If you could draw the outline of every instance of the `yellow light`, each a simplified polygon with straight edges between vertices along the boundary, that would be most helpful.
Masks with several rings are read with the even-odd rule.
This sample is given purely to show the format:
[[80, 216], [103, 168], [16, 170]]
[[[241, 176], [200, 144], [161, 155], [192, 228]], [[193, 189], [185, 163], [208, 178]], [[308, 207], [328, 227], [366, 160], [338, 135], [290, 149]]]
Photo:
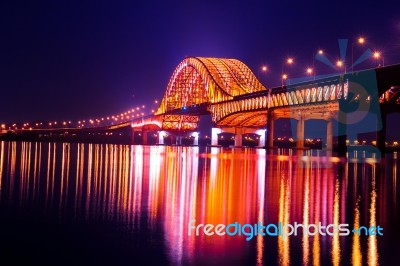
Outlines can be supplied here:
[[288, 76], [287, 74], [283, 74], [282, 77], [283, 80], [285, 80], [289, 77]]
[[373, 53], [373, 57], [377, 59], [379, 59], [381, 55], [380, 52], [376, 51]]
[[336, 64], [338, 67], [342, 67], [343, 66], [343, 62], [340, 60], [339, 59], [336, 63]]
[[313, 73], [313, 69], [311, 68], [307, 68], [307, 70], [306, 70], [308, 74], [312, 74]]
[[318, 52], [318, 54], [323, 55], [324, 53], [324, 52], [321, 48]]
[[364, 44], [365, 42], [365, 38], [363, 37], [359, 37], [358, 40], [359, 45], [360, 44]]
[[3, 129], [5, 129], [5, 124], [2, 124], [1, 127]]
[[261, 70], [264, 72], [266, 72], [268, 70], [267, 66], [262, 66]]
[[290, 57], [287, 59], [287, 63], [289, 64], [293, 64], [294, 63], [294, 59]]

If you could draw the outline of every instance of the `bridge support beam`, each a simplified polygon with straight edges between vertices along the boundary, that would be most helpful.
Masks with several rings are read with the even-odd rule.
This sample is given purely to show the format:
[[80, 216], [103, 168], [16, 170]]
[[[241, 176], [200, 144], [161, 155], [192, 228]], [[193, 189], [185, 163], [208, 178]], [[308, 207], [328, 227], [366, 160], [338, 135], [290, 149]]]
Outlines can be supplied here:
[[242, 140], [243, 128], [241, 127], [236, 127], [235, 130], [235, 141], [234, 145], [238, 147], [242, 146]]
[[193, 132], [192, 134], [193, 138], [194, 136], [193, 145], [198, 146], [199, 138], [199, 133], [197, 132]]
[[265, 147], [265, 136], [266, 130], [264, 129], [260, 129], [262, 130], [257, 130], [256, 133], [257, 134], [261, 137], [259, 137], [258, 147]]
[[222, 130], [219, 128], [212, 128], [211, 133], [211, 145], [215, 146], [218, 145], [218, 134], [222, 133]]
[[158, 134], [158, 144], [160, 145], [164, 145], [164, 138], [165, 132], [163, 131], [159, 131]]
[[386, 121], [387, 119], [385, 110], [382, 108], [383, 109], [381, 115], [382, 128], [381, 129], [377, 131], [376, 138], [377, 139], [376, 143], [377, 147], [381, 153], [381, 158], [385, 157], [386, 143]]
[[275, 123], [274, 117], [272, 113], [273, 112], [268, 112], [267, 129], [267, 148], [273, 148], [274, 129], [274, 121]]
[[147, 145], [148, 143], [148, 135], [147, 133], [149, 132], [142, 130], [141, 134], [142, 136], [142, 145]]
[[183, 136], [179, 135], [177, 136], [176, 137], [176, 143], [175, 144], [180, 146], [181, 144], [182, 146], [182, 137]]
[[327, 150], [331, 151], [333, 147], [333, 123], [332, 118], [329, 118], [327, 121], [327, 137], [326, 142], [327, 146]]
[[300, 115], [300, 117], [297, 123], [297, 143], [296, 147], [299, 149], [305, 148], [304, 147], [304, 121], [305, 123], [304, 116], [302, 115]]

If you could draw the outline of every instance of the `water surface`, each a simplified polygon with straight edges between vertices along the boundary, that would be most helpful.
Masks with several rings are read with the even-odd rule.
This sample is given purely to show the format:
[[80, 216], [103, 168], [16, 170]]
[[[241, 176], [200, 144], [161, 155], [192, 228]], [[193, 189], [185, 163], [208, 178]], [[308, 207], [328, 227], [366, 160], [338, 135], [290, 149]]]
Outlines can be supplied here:
[[[286, 150], [270, 156], [262, 149], [231, 149], [187, 147], [141, 146], [19, 142], [0, 142], [0, 261], [12, 260], [16, 263], [88, 264], [105, 263], [134, 265], [155, 263], [159, 264], [274, 265], [350, 264], [391, 265], [400, 250], [398, 157], [392, 154], [378, 164], [372, 160], [353, 160], [349, 162], [314, 151], [301, 155]], [[242, 224], [269, 223], [337, 224], [346, 223], [352, 227], [379, 225], [384, 228], [384, 236], [359, 236], [352, 233], [348, 236], [297, 235], [286, 238], [258, 235], [247, 241], [245, 236], [188, 235], [189, 222], [196, 218], [196, 223], [227, 224], [237, 222]]]

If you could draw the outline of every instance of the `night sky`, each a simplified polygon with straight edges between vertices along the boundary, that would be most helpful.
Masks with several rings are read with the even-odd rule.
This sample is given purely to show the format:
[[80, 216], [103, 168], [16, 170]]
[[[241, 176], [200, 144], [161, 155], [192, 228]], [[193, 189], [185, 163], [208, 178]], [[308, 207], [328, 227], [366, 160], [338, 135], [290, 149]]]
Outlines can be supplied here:
[[[350, 3], [346, 1], [248, 1], [244, 2], [222, 1], [144, 1], [138, 4], [133, 1], [95, 1], [85, 3], [81, 1], [24, 1], [3, 1], [0, 5], [0, 98], [0, 122], [23, 122], [37, 119], [50, 120], [78, 119], [116, 114], [138, 105], [149, 104], [162, 98], [169, 79], [176, 66], [187, 56], [198, 56], [236, 58], [248, 65], [267, 87], [279, 86], [282, 63], [287, 56], [293, 56], [297, 63], [290, 68], [292, 77], [304, 75], [304, 69], [312, 63], [313, 54], [322, 47], [332, 58], [339, 57], [338, 39], [348, 39], [350, 43], [362, 34], [368, 42], [363, 47], [354, 47], [354, 56], [358, 57], [366, 48], [379, 49], [384, 53], [385, 65], [400, 63], [400, 1], [380, 1], [373, 6], [366, 2]], [[371, 59], [359, 64], [359, 68], [373, 68], [378, 64]], [[318, 61], [314, 66], [319, 73], [332, 71]], [[264, 64], [268, 65], [269, 73], [262, 73], [258, 70]]]

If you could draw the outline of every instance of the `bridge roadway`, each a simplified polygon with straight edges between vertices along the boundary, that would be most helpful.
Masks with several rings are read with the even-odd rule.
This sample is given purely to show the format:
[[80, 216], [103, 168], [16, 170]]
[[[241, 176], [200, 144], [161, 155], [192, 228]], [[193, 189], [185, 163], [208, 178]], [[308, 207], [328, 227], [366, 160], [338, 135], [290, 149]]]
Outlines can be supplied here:
[[[304, 132], [306, 120], [317, 119], [326, 120], [327, 142], [327, 150], [333, 149], [333, 136], [339, 136], [339, 142], [345, 146], [346, 140], [346, 133], [350, 127], [364, 126], [370, 132], [374, 130], [369, 125], [374, 124], [377, 135], [378, 147], [383, 148], [385, 144], [386, 117], [389, 112], [399, 112], [400, 80], [400, 64], [381, 68], [360, 71], [332, 76], [295, 84], [237, 95], [219, 102], [208, 102], [175, 108], [146, 119], [134, 120], [131, 125], [135, 130], [148, 128], [153, 130], [182, 132], [193, 131], [197, 129], [198, 116], [210, 113], [215, 126], [212, 130], [212, 144], [216, 146], [218, 133], [227, 132], [235, 133], [235, 145], [240, 146], [242, 133], [254, 133], [263, 134], [263, 129], [267, 128], [267, 147], [273, 147], [274, 131], [274, 124], [277, 119], [286, 118], [297, 120], [297, 148], [304, 148]], [[185, 127], [172, 128], [169, 124], [183, 125], [185, 121], [189, 124]], [[367, 117], [367, 113], [373, 114], [376, 118], [373, 122]], [[339, 125], [338, 132], [333, 132], [333, 122]], [[261, 137], [260, 146], [265, 146], [263, 135]], [[190, 120], [195, 125], [190, 125]], [[358, 133], [365, 133], [363, 130]]]

